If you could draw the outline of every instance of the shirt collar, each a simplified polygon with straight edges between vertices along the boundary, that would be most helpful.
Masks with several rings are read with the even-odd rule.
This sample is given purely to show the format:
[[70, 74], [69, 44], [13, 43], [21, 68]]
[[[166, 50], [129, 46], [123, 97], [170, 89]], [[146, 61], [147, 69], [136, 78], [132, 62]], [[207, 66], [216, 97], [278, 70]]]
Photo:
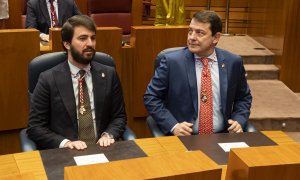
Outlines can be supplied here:
[[[214, 49], [212, 54], [207, 57], [208, 58], [211, 60], [214, 60], [212, 61], [217, 62], [217, 58], [215, 49]], [[197, 62], [199, 60], [203, 57], [197, 56], [199, 55], [194, 54], [194, 58], [195, 58]]]
[[[81, 69], [80, 69], [72, 64], [69, 60], [68, 62], [70, 69], [71, 73], [74, 77], [77, 76], [77, 75]], [[91, 74], [90, 72], [91, 66], [89, 63], [88, 66], [87, 66], [82, 70], [85, 70], [86, 71], [88, 76], [92, 75]]]

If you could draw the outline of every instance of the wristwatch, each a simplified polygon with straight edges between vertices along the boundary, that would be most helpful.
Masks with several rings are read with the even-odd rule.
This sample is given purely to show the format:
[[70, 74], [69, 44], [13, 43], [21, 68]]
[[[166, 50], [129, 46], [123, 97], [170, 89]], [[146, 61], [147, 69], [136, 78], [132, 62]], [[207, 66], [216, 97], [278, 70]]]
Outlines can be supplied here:
[[103, 132], [101, 135], [101, 137], [106, 137], [112, 139], [114, 139], [113, 135], [106, 132]]

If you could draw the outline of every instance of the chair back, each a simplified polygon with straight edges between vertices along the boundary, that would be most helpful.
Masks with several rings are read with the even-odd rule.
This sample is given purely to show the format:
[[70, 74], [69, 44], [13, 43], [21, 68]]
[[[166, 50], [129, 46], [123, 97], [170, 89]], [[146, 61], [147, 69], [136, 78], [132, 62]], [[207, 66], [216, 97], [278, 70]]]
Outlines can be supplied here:
[[175, 47], [171, 48], [168, 48], [163, 50], [157, 55], [155, 60], [154, 63], [154, 71], [158, 66], [159, 68], [160, 62], [163, 58], [164, 58], [165, 54], [169, 53], [173, 51], [179, 50], [185, 48], [183, 47]]
[[[55, 53], [50, 53], [39, 56], [33, 59], [30, 63], [28, 67], [28, 80], [29, 96], [32, 94], [38, 81], [39, 75], [43, 72], [67, 60], [67, 56], [66, 52], [53, 52]], [[115, 67], [115, 63], [112, 57], [106, 53], [96, 52], [95, 56], [93, 60], [96, 62], [109, 66]]]
[[122, 28], [123, 32], [123, 41], [127, 42], [129, 39], [131, 29], [132, 21], [132, 0], [110, 0], [109, 3], [105, 0], [88, 0], [88, 13], [98, 27], [117, 27]]

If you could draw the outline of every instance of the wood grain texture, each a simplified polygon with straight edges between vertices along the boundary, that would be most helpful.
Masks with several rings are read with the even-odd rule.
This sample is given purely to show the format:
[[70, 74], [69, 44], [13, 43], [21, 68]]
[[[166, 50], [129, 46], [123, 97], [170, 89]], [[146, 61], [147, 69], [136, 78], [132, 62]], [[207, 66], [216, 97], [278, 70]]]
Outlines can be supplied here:
[[116, 64], [116, 68], [119, 76], [122, 81], [122, 56], [121, 58], [122, 52], [122, 29], [117, 27], [97, 27], [96, 38], [96, 51], [103, 52], [108, 54], [114, 58]]
[[[213, 161], [209, 159], [206, 155], [199, 151], [196, 151], [187, 153], [183, 152], [174, 154], [167, 154], [155, 156], [125, 160], [117, 161], [101, 164], [82, 166], [65, 167], [65, 178], [66, 180], [70, 179], [74, 180], [79, 179], [84, 179], [85, 177], [89, 177], [89, 179], [162, 179], [166, 180], [168, 179], [172, 180], [187, 179], [202, 179], [219, 180], [221, 176], [221, 169]], [[193, 163], [189, 162], [193, 161]]]
[[154, 60], [157, 55], [160, 51], [170, 47], [185, 46], [187, 37], [187, 26], [171, 26], [165, 27], [143, 26], [132, 26], [131, 45], [134, 49], [135, 47], [132, 68], [133, 73], [133, 77], [132, 82], [129, 83], [132, 85], [132, 91], [131, 93], [132, 97], [131, 108], [133, 117], [146, 117], [148, 114], [144, 106], [143, 101], [143, 96], [145, 92], [147, 86], [151, 79], [153, 75], [154, 69]]
[[293, 144], [297, 144], [297, 142], [295, 141], [285, 133], [281, 131], [261, 131], [262, 133], [271, 139], [276, 143], [279, 145]]
[[79, 9], [82, 14], [87, 14], [88, 10], [88, 0], [75, 0], [77, 5]]
[[0, 163], [1, 161], [0, 170], [0, 177], [6, 176], [10, 176], [19, 175], [20, 173], [17, 165], [15, 161], [14, 156], [13, 154], [8, 154], [10, 155], [4, 155], [0, 156]]
[[6, 43], [1, 43], [0, 50], [0, 64], [2, 69], [0, 72], [1, 80], [2, 78], [0, 93], [0, 107], [1, 111], [0, 116], [0, 131], [7, 130], [17, 129], [26, 127], [27, 123], [28, 109], [28, 91], [27, 93], [28, 85], [28, 65], [31, 60], [35, 57], [39, 55], [40, 48], [39, 43], [39, 32], [36, 30], [0, 30], [0, 41]]
[[49, 31], [49, 52], [55, 52], [64, 51], [63, 46], [62, 48], [61, 28], [50, 28]]
[[3, 154], [15, 153], [20, 152], [20, 150], [19, 133], [20, 132], [17, 128], [17, 130], [12, 130], [0, 131], [0, 155]]
[[17, 165], [21, 174], [28, 173], [33, 173], [33, 174], [36, 180], [37, 179], [42, 180], [47, 179], [46, 173], [43, 165], [39, 151], [31, 151], [33, 152], [18, 153], [14, 154], [14, 157]]
[[[250, 0], [231, 0], [230, 2], [229, 23], [229, 28], [228, 32], [235, 34], [245, 34], [247, 33], [248, 11], [248, 1]], [[186, 22], [188, 25], [194, 13], [200, 10], [208, 9], [207, 8], [207, 1], [191, 0], [186, 0], [184, 1], [185, 5], [185, 10]], [[222, 19], [224, 27], [225, 27], [225, 18], [226, 6], [226, 2], [227, 1], [224, 0], [220, 1], [211, 1], [211, 5], [210, 6], [211, 10], [216, 11]], [[143, 19], [143, 25], [152, 25], [154, 24], [156, 7], [156, 0], [152, 0], [151, 2], [150, 17], [144, 18]], [[223, 31], [225, 30], [223, 27]]]
[[280, 72], [280, 80], [284, 82], [289, 88], [295, 92], [300, 92], [300, 53], [298, 49], [298, 42], [300, 41], [300, 37], [298, 31], [300, 27], [299, 23], [295, 23], [295, 19], [299, 19], [300, 15], [300, 2], [296, 0], [288, 0], [284, 1], [278, 0], [254, 0], [249, 2], [249, 21], [247, 31], [249, 35], [253, 37], [259, 42], [265, 46], [276, 54], [276, 64], [281, 67]]
[[226, 180], [241, 179], [246, 179], [250, 180], [263, 179], [282, 180], [283, 179], [294, 180], [298, 180], [300, 176], [300, 170], [299, 172], [300, 164], [300, 144], [292, 144], [294, 145], [274, 146], [264, 146], [258, 147], [242, 148], [232, 149], [229, 154], [229, 159], [228, 163], [227, 168]]

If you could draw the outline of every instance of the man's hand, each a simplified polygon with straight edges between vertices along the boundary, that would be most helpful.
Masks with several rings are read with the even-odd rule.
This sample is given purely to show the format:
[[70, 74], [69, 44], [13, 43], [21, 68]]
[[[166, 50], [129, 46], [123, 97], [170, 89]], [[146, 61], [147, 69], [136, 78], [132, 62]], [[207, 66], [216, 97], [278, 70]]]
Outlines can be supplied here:
[[64, 146], [64, 148], [74, 149], [75, 148], [77, 150], [83, 150], [87, 148], [87, 146], [85, 142], [81, 141], [68, 141]]
[[239, 133], [243, 132], [243, 130], [241, 126], [238, 122], [231, 119], [230, 120], [229, 118], [228, 123], [230, 126], [228, 129], [229, 132], [232, 133]]
[[185, 122], [179, 123], [177, 124], [172, 133], [176, 136], [186, 136], [191, 135], [192, 131], [192, 126], [194, 125], [190, 123], [183, 121]]
[[97, 142], [97, 144], [98, 144], [102, 147], [107, 147], [111, 145], [115, 142], [114, 138], [112, 138], [107, 135], [103, 135]]
[[40, 37], [41, 40], [47, 42], [49, 42], [49, 35], [47, 34], [41, 34]]

